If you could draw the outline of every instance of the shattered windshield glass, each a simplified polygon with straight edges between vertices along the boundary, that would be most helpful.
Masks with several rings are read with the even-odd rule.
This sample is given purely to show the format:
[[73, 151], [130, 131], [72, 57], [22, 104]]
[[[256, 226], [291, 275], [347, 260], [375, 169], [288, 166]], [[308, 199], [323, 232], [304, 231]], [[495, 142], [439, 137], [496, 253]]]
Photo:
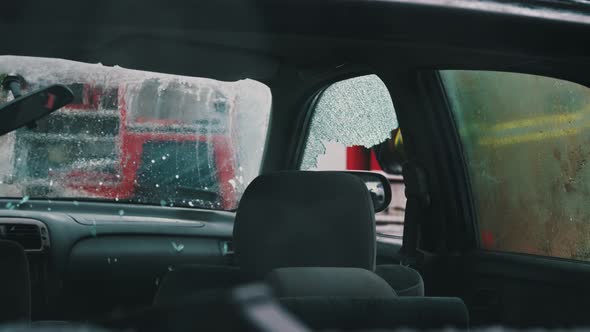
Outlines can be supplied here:
[[[193, 207], [234, 210], [246, 186], [259, 173], [271, 106], [271, 92], [266, 85], [250, 79], [233, 82], [223, 82], [211, 79], [170, 75], [55, 59], [7, 56], [0, 56], [0, 79], [9, 74], [20, 74], [24, 83], [24, 93], [52, 84], [64, 84], [74, 92], [74, 102], [41, 120], [32, 128], [22, 128], [0, 138], [0, 152], [4, 156], [0, 166], [0, 196], [13, 198], [20, 197], [49, 199], [64, 198]], [[10, 92], [0, 90], [0, 104], [14, 99]]]

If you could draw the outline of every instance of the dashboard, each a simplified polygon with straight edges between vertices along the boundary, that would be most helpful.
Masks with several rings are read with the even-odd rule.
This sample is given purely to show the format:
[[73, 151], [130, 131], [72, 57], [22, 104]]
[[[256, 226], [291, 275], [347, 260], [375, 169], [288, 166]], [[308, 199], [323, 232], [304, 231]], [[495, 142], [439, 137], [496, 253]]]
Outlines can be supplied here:
[[25, 248], [29, 262], [31, 275], [33, 319], [89, 320], [99, 318], [151, 304], [161, 278], [169, 271], [182, 264], [233, 265], [231, 239], [234, 216], [232, 212], [151, 206], [65, 201], [31, 201], [17, 206], [13, 201], [4, 199], [0, 203], [8, 207], [0, 211], [0, 238], [17, 241]]

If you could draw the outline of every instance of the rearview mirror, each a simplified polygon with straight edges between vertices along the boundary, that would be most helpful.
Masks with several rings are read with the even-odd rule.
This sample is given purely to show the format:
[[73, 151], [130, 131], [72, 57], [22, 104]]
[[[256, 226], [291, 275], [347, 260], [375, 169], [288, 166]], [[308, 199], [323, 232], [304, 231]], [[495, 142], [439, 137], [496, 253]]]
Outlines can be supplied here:
[[74, 97], [70, 89], [63, 85], [53, 85], [48, 87], [36, 90], [26, 95], [18, 97], [11, 101], [5, 104], [0, 106], [0, 136], [29, 124], [46, 116], [64, 106], [72, 102]]
[[392, 195], [391, 186], [388, 179], [383, 175], [379, 173], [374, 172], [362, 171], [344, 171], [344, 172], [358, 177], [364, 182], [368, 189], [371, 195], [375, 212], [380, 212], [385, 210], [389, 205], [392, 199]]

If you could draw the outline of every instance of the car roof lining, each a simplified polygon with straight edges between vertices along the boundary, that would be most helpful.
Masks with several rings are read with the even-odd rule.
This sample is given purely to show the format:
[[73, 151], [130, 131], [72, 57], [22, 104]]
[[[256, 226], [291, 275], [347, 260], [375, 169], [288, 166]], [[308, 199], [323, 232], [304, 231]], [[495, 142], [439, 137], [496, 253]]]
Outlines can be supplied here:
[[[482, 60], [473, 58], [475, 52], [492, 53], [491, 62], [496, 61], [495, 65], [504, 65], [501, 54], [524, 56], [522, 61], [530, 61], [530, 57], [560, 58], [567, 57], [582, 60], [585, 56], [578, 46], [590, 44], [590, 10], [575, 13], [582, 18], [589, 18], [582, 24], [563, 19], [563, 9], [536, 9], [545, 19], [516, 12], [484, 12], [452, 5], [462, 1], [450, 1], [448, 5], [426, 5], [407, 1], [286, 1], [280, 3], [263, 0], [221, 0], [210, 3], [180, 1], [173, 5], [157, 1], [146, 0], [140, 5], [108, 0], [91, 4], [72, 0], [42, 3], [26, 0], [14, 5], [10, 3], [0, 15], [4, 31], [12, 31], [4, 35], [4, 54], [53, 57], [166, 73], [205, 77], [231, 81], [248, 77], [265, 82], [273, 81], [284, 64], [310, 69], [349, 63], [369, 64], [379, 62], [408, 67], [425, 67], [444, 64], [467, 65]], [[486, 1], [505, 6], [507, 1]]]

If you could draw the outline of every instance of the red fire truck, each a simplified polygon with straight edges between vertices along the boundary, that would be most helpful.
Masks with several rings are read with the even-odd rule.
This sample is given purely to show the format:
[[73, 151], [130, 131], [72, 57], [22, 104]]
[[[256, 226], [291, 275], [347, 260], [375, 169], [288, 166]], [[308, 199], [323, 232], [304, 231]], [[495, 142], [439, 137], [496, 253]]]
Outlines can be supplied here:
[[76, 197], [150, 203], [158, 202], [163, 205], [182, 205], [228, 209], [234, 208], [236, 204], [235, 172], [237, 167], [231, 143], [234, 102], [213, 87], [199, 87], [189, 92], [185, 84], [173, 82], [164, 87], [155, 79], [133, 84], [123, 84], [113, 87], [80, 83], [69, 84], [75, 95], [75, 102], [39, 122], [37, 128], [17, 131], [15, 147], [15, 174], [24, 185], [25, 195], [46, 197]]

